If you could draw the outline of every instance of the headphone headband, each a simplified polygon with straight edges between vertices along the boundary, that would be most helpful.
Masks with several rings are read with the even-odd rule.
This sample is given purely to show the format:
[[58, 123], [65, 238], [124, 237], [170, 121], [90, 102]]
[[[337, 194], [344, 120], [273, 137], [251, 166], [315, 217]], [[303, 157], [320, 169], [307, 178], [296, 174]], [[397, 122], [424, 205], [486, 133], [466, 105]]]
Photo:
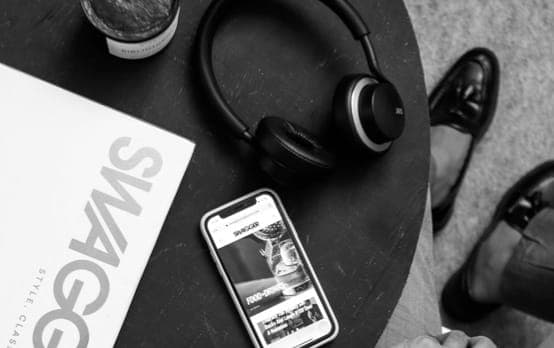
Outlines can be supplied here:
[[[234, 111], [224, 97], [217, 82], [213, 68], [212, 53], [214, 37], [221, 19], [230, 7], [228, 6], [236, 3], [231, 0], [213, 0], [203, 17], [198, 30], [198, 42], [197, 57], [199, 65], [201, 81], [213, 100], [213, 103], [221, 115], [226, 124], [238, 138], [250, 142], [253, 137], [249, 130], [249, 128]], [[381, 71], [369, 36], [370, 32], [365, 22], [357, 10], [346, 0], [319, 0], [338, 16], [351, 32], [354, 38], [360, 42], [366, 56], [371, 73], [378, 79], [386, 81]]]

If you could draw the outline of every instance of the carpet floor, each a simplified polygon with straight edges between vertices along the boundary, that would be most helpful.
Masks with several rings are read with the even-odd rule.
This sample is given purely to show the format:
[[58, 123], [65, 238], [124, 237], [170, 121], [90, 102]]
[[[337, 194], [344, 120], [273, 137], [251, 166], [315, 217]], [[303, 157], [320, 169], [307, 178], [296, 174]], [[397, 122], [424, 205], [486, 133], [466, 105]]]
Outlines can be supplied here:
[[[550, 0], [405, 0], [419, 43], [428, 92], [432, 89], [442, 75], [460, 55], [472, 47], [483, 46], [492, 49], [498, 56], [501, 66], [501, 84], [496, 116], [490, 130], [477, 148], [459, 196], [454, 217], [448, 226], [435, 240], [436, 279], [439, 292], [447, 279], [463, 262], [488, 223], [495, 207], [503, 193], [522, 175], [543, 161], [554, 158], [554, 2]], [[500, 348], [534, 348], [554, 330], [554, 326], [511, 309], [504, 308], [481, 322], [468, 326], [459, 325], [444, 318], [447, 325], [461, 329], [472, 334], [483, 334], [493, 338]]]

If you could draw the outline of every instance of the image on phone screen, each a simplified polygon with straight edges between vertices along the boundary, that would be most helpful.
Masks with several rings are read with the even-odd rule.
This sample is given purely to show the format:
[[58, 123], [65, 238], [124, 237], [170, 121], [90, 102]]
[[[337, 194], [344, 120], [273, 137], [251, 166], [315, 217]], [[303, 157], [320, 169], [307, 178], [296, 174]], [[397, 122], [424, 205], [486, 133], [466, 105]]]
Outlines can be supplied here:
[[313, 275], [296, 237], [290, 229], [288, 221], [283, 216], [276, 201], [271, 195], [264, 193], [255, 197], [251, 204], [227, 216], [216, 215], [207, 220], [207, 229], [215, 247], [217, 255], [223, 267], [227, 281], [231, 283], [234, 293], [240, 302], [241, 308], [262, 347], [302, 347], [328, 338], [335, 330], [326, 302], [322, 298], [322, 292]]

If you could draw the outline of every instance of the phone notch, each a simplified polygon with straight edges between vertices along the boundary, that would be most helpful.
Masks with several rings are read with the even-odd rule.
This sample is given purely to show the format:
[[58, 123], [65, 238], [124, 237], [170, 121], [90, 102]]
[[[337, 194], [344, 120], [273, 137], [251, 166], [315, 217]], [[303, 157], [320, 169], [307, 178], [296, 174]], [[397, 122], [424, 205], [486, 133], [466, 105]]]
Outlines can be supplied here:
[[257, 201], [256, 197], [250, 197], [231, 206], [221, 211], [220, 210], [219, 216], [224, 219], [237, 213], [256, 204], [258, 202]]

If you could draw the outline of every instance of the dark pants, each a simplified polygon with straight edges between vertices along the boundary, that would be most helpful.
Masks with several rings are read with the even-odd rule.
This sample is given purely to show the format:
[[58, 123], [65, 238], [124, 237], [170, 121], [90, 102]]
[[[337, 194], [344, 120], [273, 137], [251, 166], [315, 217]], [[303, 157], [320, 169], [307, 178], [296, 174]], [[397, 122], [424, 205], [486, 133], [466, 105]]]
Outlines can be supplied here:
[[[506, 268], [501, 287], [501, 294], [506, 304], [531, 314], [554, 322], [554, 287], [554, 231], [550, 231], [554, 225], [554, 210], [544, 210], [536, 216], [523, 233], [522, 238], [517, 246]], [[407, 281], [401, 297], [376, 347], [381, 348], [390, 348], [407, 340], [423, 335], [437, 335], [441, 333], [441, 322], [438, 301], [438, 296], [435, 285], [433, 273], [434, 266], [433, 253], [433, 235], [430, 216], [430, 208], [428, 203], [417, 248]], [[554, 334], [541, 344], [539, 348], [554, 348]]]

